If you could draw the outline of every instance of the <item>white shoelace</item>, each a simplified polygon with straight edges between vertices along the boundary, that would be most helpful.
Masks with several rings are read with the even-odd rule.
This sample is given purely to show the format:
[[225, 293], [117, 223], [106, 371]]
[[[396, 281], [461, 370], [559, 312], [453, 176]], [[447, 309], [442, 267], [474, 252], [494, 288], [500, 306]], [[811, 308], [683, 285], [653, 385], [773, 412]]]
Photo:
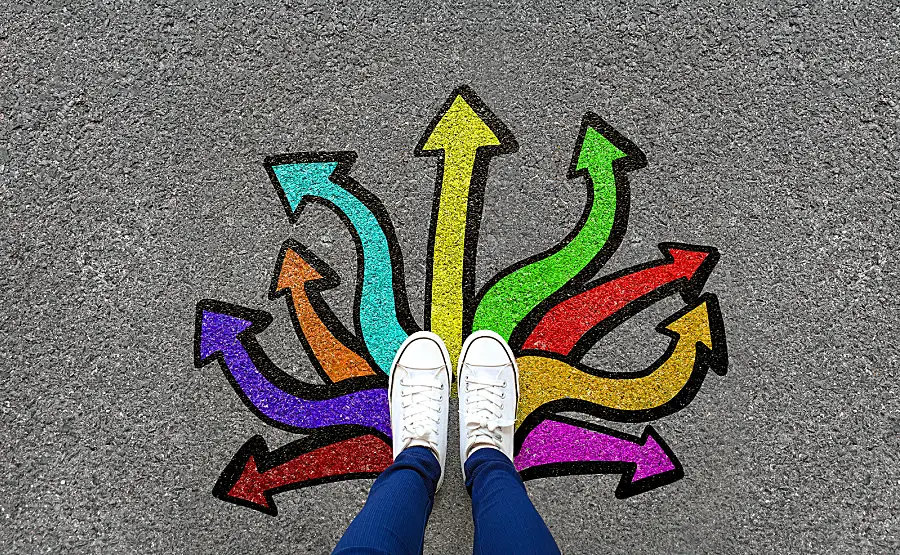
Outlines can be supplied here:
[[466, 407], [465, 422], [467, 430], [467, 454], [477, 445], [488, 445], [502, 449], [502, 427], [515, 425], [515, 421], [503, 418], [504, 401], [506, 396], [503, 390], [507, 385], [507, 381], [467, 376], [465, 385], [466, 399]]
[[[403, 448], [416, 444], [428, 447], [438, 453], [439, 424], [440, 420], [442, 392], [445, 386], [433, 377], [415, 376], [406, 376], [400, 380], [404, 427], [402, 433]], [[411, 369], [420, 371], [427, 370], [442, 371], [443, 367], [431, 369]]]

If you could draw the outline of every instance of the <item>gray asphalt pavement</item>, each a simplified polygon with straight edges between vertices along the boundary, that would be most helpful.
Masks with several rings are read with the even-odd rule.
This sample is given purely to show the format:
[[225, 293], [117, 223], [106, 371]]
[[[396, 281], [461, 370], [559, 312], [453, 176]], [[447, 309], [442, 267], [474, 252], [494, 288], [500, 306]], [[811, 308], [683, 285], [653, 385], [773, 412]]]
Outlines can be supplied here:
[[[411, 154], [430, 120], [456, 85], [469, 84], [511, 130], [521, 148], [491, 161], [478, 256], [479, 285], [515, 261], [553, 245], [572, 228], [584, 206], [584, 184], [565, 177], [582, 113], [597, 112], [644, 151], [648, 167], [631, 173], [631, 217], [623, 244], [603, 272], [658, 258], [657, 242], [672, 240], [716, 246], [722, 256], [706, 287], [720, 297], [731, 363], [726, 377], [710, 375], [690, 407], [653, 423], [685, 465], [684, 480], [623, 501], [613, 497], [617, 475], [581, 476], [530, 481], [528, 490], [565, 553], [892, 553], [900, 549], [900, 434], [897, 243], [900, 112], [900, 9], [896, 2], [603, 2], [521, 2], [352, 4], [268, 2], [56, 2], [37, 5], [13, 0], [0, 20], [0, 201], [3, 213], [0, 283], [0, 544], [4, 553], [328, 553], [364, 501], [371, 480], [344, 482], [279, 494], [276, 518], [214, 499], [210, 491], [223, 468], [247, 438], [260, 433], [273, 448], [297, 438], [257, 420], [241, 403], [216, 367], [193, 369], [194, 308], [200, 297], [216, 298], [272, 312], [276, 320], [260, 339], [273, 359], [301, 379], [316, 375], [300, 351], [283, 303], [266, 297], [281, 241], [294, 236], [335, 267], [344, 283], [324, 296], [349, 325], [356, 269], [351, 236], [334, 213], [312, 206], [295, 226], [288, 222], [261, 163], [266, 155], [313, 150], [356, 150], [353, 176], [383, 201], [399, 234], [413, 314], [422, 322], [428, 228], [436, 161]], [[635, 368], [655, 360], [669, 343], [652, 328], [680, 305], [670, 298], [604, 338], [587, 359], [612, 368]], [[426, 553], [469, 554], [473, 530], [456, 456], [451, 448], [449, 471], [427, 531]], [[615, 424], [624, 431], [640, 434], [643, 424]]]

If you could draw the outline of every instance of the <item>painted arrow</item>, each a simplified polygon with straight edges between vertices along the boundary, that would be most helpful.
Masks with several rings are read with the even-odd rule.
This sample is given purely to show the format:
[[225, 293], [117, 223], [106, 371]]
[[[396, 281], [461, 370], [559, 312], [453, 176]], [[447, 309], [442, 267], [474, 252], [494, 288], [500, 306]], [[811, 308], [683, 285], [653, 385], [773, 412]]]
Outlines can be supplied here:
[[615, 492], [616, 497], [622, 499], [675, 482], [683, 477], [683, 468], [673, 452], [651, 426], [647, 426], [640, 438], [603, 427], [554, 415], [539, 424], [529, 432], [513, 462], [525, 480], [552, 476], [579, 474], [621, 473], [622, 477]]
[[[310, 359], [326, 380], [336, 382], [349, 378], [376, 374], [371, 365], [360, 354], [364, 349], [341, 323], [326, 304], [319, 292], [336, 287], [340, 282], [336, 272], [299, 242], [289, 240], [282, 246], [270, 292], [270, 300], [285, 295], [296, 332]], [[351, 343], [355, 345], [355, 349], [350, 348]]]
[[480, 295], [473, 323], [473, 330], [490, 329], [509, 340], [516, 326], [543, 302], [568, 283], [585, 279], [598, 270], [618, 247], [627, 224], [629, 196], [625, 172], [645, 166], [645, 157], [640, 150], [597, 116], [588, 113], [583, 119], [579, 138], [569, 173], [569, 179], [584, 176], [588, 187], [588, 200], [583, 214], [575, 229], [562, 241], [549, 250], [520, 262], [504, 271], [485, 286]]
[[547, 351], [579, 359], [590, 346], [620, 323], [658, 300], [678, 291], [699, 293], [718, 259], [718, 253], [715, 248], [673, 243], [663, 243], [658, 246], [667, 258], [636, 266], [586, 284], [547, 312], [525, 341], [523, 348]]
[[321, 202], [335, 211], [349, 228], [356, 242], [359, 272], [355, 304], [356, 327], [374, 361], [385, 374], [389, 373], [394, 355], [408, 335], [417, 328], [409, 310], [405, 291], [402, 255], [387, 213], [380, 201], [354, 181], [348, 173], [356, 157], [354, 152], [284, 154], [266, 159], [266, 166], [290, 221], [295, 222], [305, 203], [309, 201]]
[[256, 336], [272, 322], [268, 313], [210, 300], [201, 300], [197, 307], [195, 345], [195, 367], [200, 368], [215, 360], [219, 361], [226, 376], [241, 399], [256, 415], [268, 423], [293, 432], [303, 432], [328, 426], [345, 425], [365, 426], [390, 437], [391, 433], [386, 390], [381, 375], [378, 379], [356, 378], [323, 386], [301, 382], [284, 373], [270, 360], [256, 340]]
[[495, 155], [516, 151], [517, 145], [510, 132], [471, 90], [464, 86], [454, 91], [429, 126], [415, 151], [416, 156], [441, 156], [435, 191], [429, 242], [430, 262], [427, 266], [426, 287], [426, 326], [443, 338], [454, 365], [461, 349], [466, 315], [474, 307], [466, 306], [474, 296], [475, 265], [478, 233], [489, 160]]
[[273, 499], [275, 494], [290, 490], [331, 482], [354, 479], [375, 477], [392, 463], [392, 448], [381, 439], [372, 435], [348, 436], [336, 439], [333, 435], [316, 434], [291, 443], [270, 453], [262, 436], [255, 436], [246, 442], [222, 473], [213, 490], [213, 496], [228, 502], [248, 507], [273, 516], [279, 514]]
[[676, 411], [688, 404], [696, 394], [708, 370], [724, 375], [727, 369], [727, 355], [723, 323], [716, 296], [705, 294], [656, 327], [656, 331], [672, 338], [669, 348], [663, 356], [643, 371], [637, 373], [603, 372], [585, 366], [546, 356], [525, 355], [517, 358], [520, 374], [521, 391], [528, 392], [519, 399], [517, 425], [521, 423], [539, 408], [554, 412], [576, 411], [595, 415], [608, 420], [631, 421], [644, 421], [656, 419]]

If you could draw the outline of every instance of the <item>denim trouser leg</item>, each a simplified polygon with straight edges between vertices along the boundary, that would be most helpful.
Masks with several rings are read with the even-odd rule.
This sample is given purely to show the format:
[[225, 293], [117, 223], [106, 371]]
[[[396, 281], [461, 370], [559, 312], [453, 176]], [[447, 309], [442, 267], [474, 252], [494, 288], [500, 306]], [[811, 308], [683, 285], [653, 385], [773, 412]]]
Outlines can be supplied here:
[[333, 555], [421, 555], [426, 523], [432, 509], [435, 491], [440, 475], [440, 465], [432, 451], [424, 447], [412, 447], [402, 451], [395, 460], [374, 482], [364, 507], [350, 525], [335, 549]]
[[523, 483], [512, 462], [500, 450], [483, 448], [472, 453], [465, 462], [466, 486], [471, 493], [475, 535], [473, 555], [551, 555], [561, 553], [545, 523], [534, 507], [528, 496]]
[[[432, 509], [435, 489], [440, 476], [440, 467], [432, 452], [425, 447], [413, 447], [402, 451], [393, 464], [381, 474], [374, 484], [364, 507], [350, 525], [334, 551], [334, 555], [417, 555], [421, 553], [426, 523]], [[472, 509], [475, 526], [474, 555], [558, 555], [559, 550], [544, 522], [529, 499], [523, 484], [511, 461], [500, 451], [488, 448], [475, 451], [466, 462], [466, 485], [472, 497]]]

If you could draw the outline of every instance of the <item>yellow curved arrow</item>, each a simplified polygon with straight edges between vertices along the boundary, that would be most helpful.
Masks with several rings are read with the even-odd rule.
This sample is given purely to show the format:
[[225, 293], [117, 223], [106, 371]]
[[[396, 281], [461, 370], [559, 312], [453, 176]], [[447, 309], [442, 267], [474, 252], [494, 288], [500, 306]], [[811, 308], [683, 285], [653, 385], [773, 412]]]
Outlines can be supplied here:
[[[692, 375], [698, 368], [698, 343], [712, 350], [716, 347], [712, 331], [707, 297], [695, 306], [688, 308], [657, 330], [674, 336], [675, 343], [668, 357], [658, 361], [639, 377], [631, 378], [625, 377], [619, 378], [601, 377], [583, 371], [563, 361], [539, 356], [524, 356], [517, 359], [520, 373], [520, 397], [517, 416], [517, 426], [530, 414], [544, 404], [561, 399], [572, 399], [589, 402], [607, 408], [625, 411], [636, 411], [657, 408], [672, 400], [688, 383]], [[715, 318], [720, 319], [719, 312], [714, 310]], [[714, 323], [718, 330], [721, 326]]]
[[[465, 284], [465, 264], [474, 264], [474, 260], [464, 259], [468, 211], [473, 175], [480, 156], [489, 157], [499, 151], [478, 151], [483, 147], [509, 146], [509, 140], [498, 138], [506, 134], [500, 123], [468, 88], [463, 87], [454, 92], [453, 99], [431, 126], [417, 150], [416, 155], [430, 156], [443, 154], [442, 175], [438, 188], [440, 192], [437, 209], [432, 224], [432, 265], [430, 269], [430, 322], [425, 323], [444, 340], [454, 365], [461, 350], [466, 297], [474, 297], [473, 284]], [[469, 103], [475, 103], [488, 119], [488, 123]]]

